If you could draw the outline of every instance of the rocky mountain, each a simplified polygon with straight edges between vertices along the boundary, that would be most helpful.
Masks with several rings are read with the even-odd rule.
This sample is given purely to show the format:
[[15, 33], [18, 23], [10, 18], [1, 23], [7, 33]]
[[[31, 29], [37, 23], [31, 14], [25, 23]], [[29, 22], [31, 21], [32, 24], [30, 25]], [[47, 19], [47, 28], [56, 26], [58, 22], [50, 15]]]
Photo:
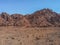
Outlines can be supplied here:
[[56, 14], [58, 13], [51, 11], [53, 10], [47, 9], [44, 9], [37, 11], [30, 15], [25, 16], [32, 26], [35, 27], [35, 26], [37, 27], [41, 27], [54, 26], [60, 26], [60, 18], [59, 14]]
[[0, 26], [14, 26], [27, 27], [52, 27], [50, 26], [55, 27], [60, 27], [60, 15], [59, 14], [55, 12], [50, 9], [46, 8], [48, 9], [45, 9], [39, 10], [31, 14], [26, 15], [18, 14], [14, 14], [10, 15], [4, 12], [0, 14]]

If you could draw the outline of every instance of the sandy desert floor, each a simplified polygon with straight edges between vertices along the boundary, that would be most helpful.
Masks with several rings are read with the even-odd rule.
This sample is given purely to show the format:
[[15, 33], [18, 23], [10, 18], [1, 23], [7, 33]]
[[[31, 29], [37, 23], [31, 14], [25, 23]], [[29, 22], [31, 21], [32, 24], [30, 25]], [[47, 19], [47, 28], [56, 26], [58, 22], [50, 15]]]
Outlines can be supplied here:
[[0, 45], [60, 45], [60, 28], [59, 27], [55, 27], [43, 28], [24, 28], [18, 27], [14, 27], [10, 26], [12, 27], [8, 26], [10, 27], [0, 27]]

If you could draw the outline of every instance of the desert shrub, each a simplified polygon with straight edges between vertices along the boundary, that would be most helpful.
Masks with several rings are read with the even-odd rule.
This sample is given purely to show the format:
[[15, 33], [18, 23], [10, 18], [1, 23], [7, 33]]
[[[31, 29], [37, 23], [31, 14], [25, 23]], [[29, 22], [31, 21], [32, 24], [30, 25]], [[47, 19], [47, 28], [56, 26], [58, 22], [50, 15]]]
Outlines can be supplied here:
[[35, 40], [40, 40], [40, 38], [38, 37], [36, 37]]

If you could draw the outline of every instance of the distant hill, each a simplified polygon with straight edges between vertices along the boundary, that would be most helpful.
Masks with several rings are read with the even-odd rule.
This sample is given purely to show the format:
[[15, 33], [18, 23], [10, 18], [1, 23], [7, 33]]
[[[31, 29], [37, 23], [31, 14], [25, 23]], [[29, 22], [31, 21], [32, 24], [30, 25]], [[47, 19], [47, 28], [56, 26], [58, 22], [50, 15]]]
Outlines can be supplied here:
[[20, 14], [14, 14], [10, 15], [6, 13], [4, 13], [4, 12], [0, 14], [0, 26], [14, 26], [27, 27], [60, 27], [60, 15], [59, 14], [55, 12], [50, 9], [41, 9], [43, 10], [39, 10], [31, 14], [24, 15]]

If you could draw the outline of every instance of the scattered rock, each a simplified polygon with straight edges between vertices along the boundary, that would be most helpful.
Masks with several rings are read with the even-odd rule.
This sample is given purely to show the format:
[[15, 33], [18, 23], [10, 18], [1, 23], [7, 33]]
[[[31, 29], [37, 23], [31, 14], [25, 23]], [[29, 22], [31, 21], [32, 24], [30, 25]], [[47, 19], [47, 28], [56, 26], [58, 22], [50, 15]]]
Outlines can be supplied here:
[[24, 15], [18, 14], [14, 14], [10, 15], [4, 12], [0, 14], [0, 26], [14, 26], [27, 27], [52, 27], [50, 26], [56, 27], [60, 27], [60, 14], [57, 13], [52, 11], [53, 10], [46, 8], [48, 9], [43, 9], [35, 12], [31, 14]]

